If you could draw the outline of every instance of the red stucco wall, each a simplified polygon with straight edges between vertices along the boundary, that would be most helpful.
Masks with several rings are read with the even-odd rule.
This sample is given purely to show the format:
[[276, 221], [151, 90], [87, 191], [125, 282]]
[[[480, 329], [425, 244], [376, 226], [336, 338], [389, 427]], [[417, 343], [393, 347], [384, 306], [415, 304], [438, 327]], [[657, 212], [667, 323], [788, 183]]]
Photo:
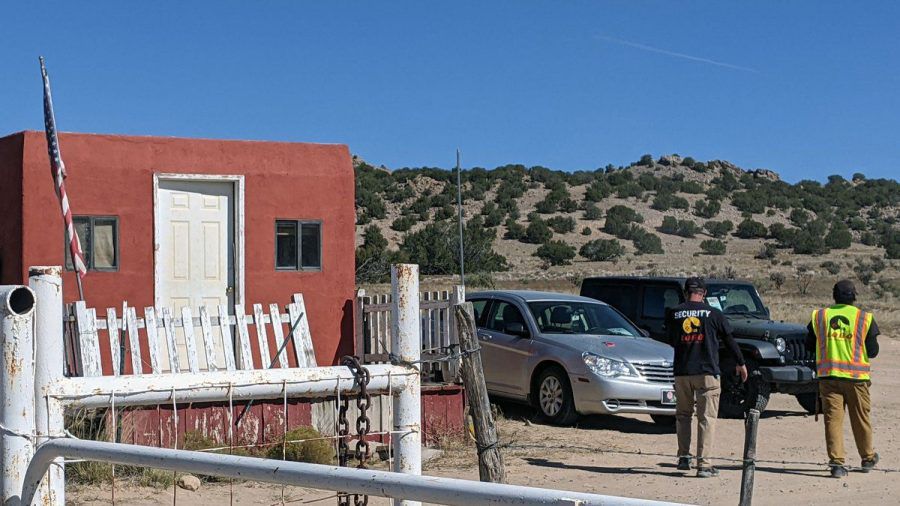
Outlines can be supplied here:
[[[153, 173], [245, 175], [245, 306], [255, 303], [287, 305], [293, 292], [303, 292], [319, 364], [334, 364], [340, 355], [352, 352], [354, 276], [354, 177], [349, 150], [345, 145], [210, 140], [82, 134], [60, 134], [60, 146], [69, 174], [66, 184], [73, 212], [77, 215], [116, 215], [119, 219], [120, 268], [118, 272], [89, 272], [83, 281], [88, 307], [96, 307], [102, 315], [107, 307], [120, 307], [123, 300], [138, 308], [154, 304], [153, 199]], [[27, 281], [27, 267], [33, 265], [61, 265], [65, 259], [62, 220], [49, 172], [44, 132], [24, 132], [22, 184], [24, 189], [21, 279], [15, 281]], [[275, 218], [322, 219], [322, 272], [276, 272], [274, 265], [274, 222]], [[76, 299], [75, 274], [67, 272], [64, 279], [66, 301]], [[2, 195], [10, 193], [4, 183]], [[0, 229], [0, 238], [6, 238], [4, 229]], [[0, 146], [0, 167], [4, 163]]]

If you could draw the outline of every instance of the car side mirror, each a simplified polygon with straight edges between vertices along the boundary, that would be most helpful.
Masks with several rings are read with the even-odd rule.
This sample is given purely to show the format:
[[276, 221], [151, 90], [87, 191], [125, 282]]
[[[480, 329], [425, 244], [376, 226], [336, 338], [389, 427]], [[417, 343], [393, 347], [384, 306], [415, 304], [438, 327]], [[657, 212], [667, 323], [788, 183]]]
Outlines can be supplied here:
[[505, 333], [525, 338], [531, 337], [523, 324], [518, 322], [513, 322], [505, 324]]
[[765, 306], [763, 306], [763, 310], [765, 315], [767, 318], [771, 318], [771, 313], [769, 307]]

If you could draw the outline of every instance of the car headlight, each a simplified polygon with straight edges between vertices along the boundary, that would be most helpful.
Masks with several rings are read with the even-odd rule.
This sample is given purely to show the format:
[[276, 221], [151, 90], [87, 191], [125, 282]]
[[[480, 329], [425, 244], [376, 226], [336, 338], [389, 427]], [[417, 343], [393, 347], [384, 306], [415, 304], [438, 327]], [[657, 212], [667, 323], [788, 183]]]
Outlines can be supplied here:
[[786, 342], [784, 338], [780, 337], [776, 337], [774, 341], [775, 346], [778, 352], [780, 353], [784, 353], [786, 349]]
[[582, 356], [585, 363], [592, 372], [598, 376], [607, 378], [623, 376], [637, 376], [636, 371], [627, 363], [622, 361], [616, 360], [585, 352]]

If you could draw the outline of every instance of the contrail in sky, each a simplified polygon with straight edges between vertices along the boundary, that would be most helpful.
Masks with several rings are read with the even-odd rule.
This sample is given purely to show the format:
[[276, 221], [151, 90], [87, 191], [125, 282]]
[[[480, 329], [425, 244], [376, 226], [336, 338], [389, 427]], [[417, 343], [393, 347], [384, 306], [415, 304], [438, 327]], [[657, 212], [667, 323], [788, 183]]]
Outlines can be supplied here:
[[596, 35], [597, 38], [610, 42], [643, 50], [656, 53], [689, 60], [742, 71], [758, 73], [758, 70], [752, 68], [716, 61], [711, 59], [699, 57], [642, 44], [604, 35]]

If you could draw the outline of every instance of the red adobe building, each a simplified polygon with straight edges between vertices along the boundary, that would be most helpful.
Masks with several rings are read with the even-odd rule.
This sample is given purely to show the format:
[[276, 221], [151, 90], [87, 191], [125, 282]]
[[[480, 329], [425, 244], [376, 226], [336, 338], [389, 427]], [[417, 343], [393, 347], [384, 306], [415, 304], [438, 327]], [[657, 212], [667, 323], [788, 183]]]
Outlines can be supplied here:
[[[319, 365], [331, 365], [353, 350], [353, 301], [355, 289], [355, 243], [354, 174], [348, 146], [304, 143], [233, 141], [60, 133], [61, 150], [68, 174], [66, 185], [89, 270], [83, 282], [88, 308], [121, 307], [123, 301], [139, 309], [148, 306], [189, 307], [261, 303], [288, 304], [293, 293], [303, 292]], [[51, 177], [44, 132], [24, 131], [0, 139], [0, 284], [26, 283], [29, 265], [62, 265], [67, 255], [62, 217]], [[64, 274], [65, 301], [78, 298], [74, 272]], [[102, 346], [105, 374], [110, 371], [108, 347]]]
[[[106, 307], [120, 308], [124, 300], [140, 314], [145, 306], [190, 307], [226, 305], [243, 304], [248, 314], [253, 303], [286, 305], [295, 293], [303, 292], [318, 365], [333, 365], [354, 349], [355, 247], [355, 181], [348, 146], [302, 143], [234, 141], [60, 133], [60, 148], [68, 173], [66, 187], [89, 270], [84, 280], [85, 302], [103, 316]], [[44, 132], [24, 131], [0, 139], [0, 284], [27, 284], [29, 266], [63, 265], [68, 255], [60, 207], [53, 187]], [[197, 430], [220, 440], [227, 431], [223, 405], [192, 405], [180, 407], [177, 418], [169, 405], [143, 408], [122, 422], [122, 441], [168, 447], [188, 431]], [[310, 406], [301, 400], [292, 400], [285, 420], [280, 402], [256, 402], [248, 414], [248, 429], [235, 436], [243, 443], [272, 441], [281, 435], [284, 422], [291, 426], [311, 424]], [[463, 397], [460, 387], [448, 385], [423, 388], [423, 434], [426, 441], [463, 428]], [[76, 276], [70, 269], [64, 273], [64, 301], [77, 300]], [[112, 374], [109, 344], [100, 342], [103, 374]], [[253, 355], [259, 355], [257, 340], [250, 339]]]

